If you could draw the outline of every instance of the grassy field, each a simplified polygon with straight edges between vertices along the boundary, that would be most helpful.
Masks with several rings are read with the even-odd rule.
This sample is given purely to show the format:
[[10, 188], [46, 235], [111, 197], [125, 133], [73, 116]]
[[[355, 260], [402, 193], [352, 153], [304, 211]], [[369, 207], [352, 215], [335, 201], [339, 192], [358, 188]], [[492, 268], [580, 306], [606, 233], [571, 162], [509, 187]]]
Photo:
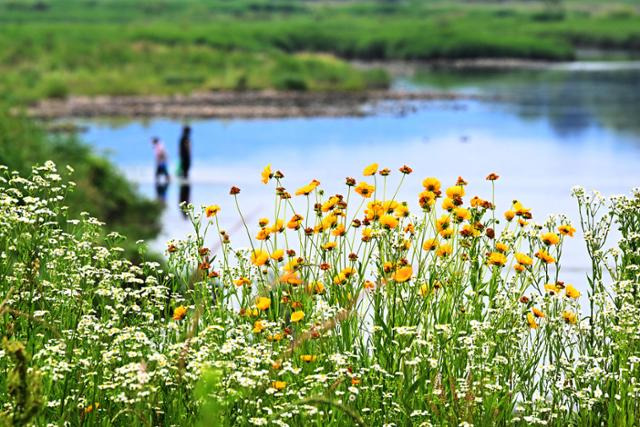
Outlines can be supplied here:
[[177, 93], [198, 90], [233, 89], [358, 90], [389, 85], [388, 76], [382, 71], [355, 70], [343, 59], [428, 59], [484, 57], [509, 57], [558, 60], [574, 58], [578, 46], [640, 50], [640, 11], [635, 3], [621, 0], [605, 3], [588, 0], [567, 0], [558, 8], [550, 8], [545, 2], [531, 1], [490, 2], [400, 1], [378, 2], [264, 1], [206, 2], [201, 0], [152, 2], [114, 1], [15, 1], [0, 2], [0, 88], [11, 101], [22, 102], [48, 97], [62, 97], [72, 94], [124, 94]]
[[[501, 184], [496, 175], [488, 175], [483, 198], [466, 194], [464, 180], [445, 184], [430, 176], [412, 201], [395, 200], [400, 185], [415, 178], [407, 166], [389, 172], [371, 164], [358, 179], [348, 178], [342, 195], [326, 195], [316, 180], [298, 189], [286, 189], [287, 182], [278, 171], [266, 167], [261, 176], [275, 202], [258, 222], [244, 223], [241, 207], [245, 202], [241, 189], [229, 189], [238, 207], [238, 218], [251, 244], [240, 248], [219, 218], [217, 205], [187, 210], [194, 231], [183, 239], [168, 242], [166, 270], [151, 262], [135, 266], [123, 258], [117, 242], [101, 240], [101, 227], [88, 217], [75, 218], [64, 208], [67, 185], [51, 162], [21, 178], [0, 167], [0, 323], [4, 337], [0, 357], [0, 423], [10, 426], [60, 424], [94, 426], [123, 425], [139, 426], [212, 425], [344, 426], [512, 425], [517, 426], [635, 426], [640, 418], [639, 342], [640, 193], [608, 199], [574, 188], [580, 214], [579, 232], [561, 215], [542, 220], [521, 202], [497, 208], [492, 201]], [[564, 282], [562, 251], [567, 239], [582, 239], [592, 262], [583, 288]], [[608, 233], [617, 227], [620, 240], [609, 250]]]

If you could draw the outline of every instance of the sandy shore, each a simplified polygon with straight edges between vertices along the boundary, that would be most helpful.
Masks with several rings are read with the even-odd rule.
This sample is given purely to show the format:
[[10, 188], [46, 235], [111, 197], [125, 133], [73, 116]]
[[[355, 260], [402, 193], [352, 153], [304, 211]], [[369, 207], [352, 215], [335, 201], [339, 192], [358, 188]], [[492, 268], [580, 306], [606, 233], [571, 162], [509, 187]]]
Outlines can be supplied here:
[[395, 112], [402, 113], [411, 110], [410, 101], [450, 100], [477, 98], [473, 96], [450, 93], [407, 92], [397, 91], [333, 92], [301, 92], [255, 91], [240, 92], [221, 91], [182, 95], [160, 96], [98, 96], [94, 97], [74, 96], [64, 99], [53, 99], [40, 101], [26, 110], [30, 116], [43, 119], [103, 117], [135, 117], [140, 118], [153, 117], [190, 118], [264, 118], [324, 116], [365, 116], [387, 107], [385, 101], [407, 101], [394, 103], [392, 108]]

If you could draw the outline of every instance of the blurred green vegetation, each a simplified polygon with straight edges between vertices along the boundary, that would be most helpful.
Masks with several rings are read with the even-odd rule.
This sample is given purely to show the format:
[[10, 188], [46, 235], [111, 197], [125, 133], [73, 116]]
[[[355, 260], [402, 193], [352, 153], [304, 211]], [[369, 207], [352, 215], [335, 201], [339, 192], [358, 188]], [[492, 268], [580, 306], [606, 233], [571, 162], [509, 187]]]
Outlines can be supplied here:
[[[47, 134], [37, 123], [30, 119], [8, 113], [0, 108], [0, 165], [6, 165], [11, 170], [19, 171], [23, 176], [29, 176], [33, 165], [52, 160], [57, 164], [62, 176], [66, 176], [65, 165], [71, 166], [74, 170], [69, 179], [76, 184], [76, 189], [69, 194], [68, 199], [71, 216], [78, 217], [81, 212], [86, 212], [106, 223], [108, 231], [116, 231], [128, 238], [121, 245], [125, 250], [127, 257], [137, 262], [142, 258], [135, 247], [136, 239], [151, 240], [160, 232], [160, 218], [162, 207], [158, 202], [145, 198], [137, 192], [136, 188], [122, 175], [110, 161], [95, 154], [90, 147], [72, 136], [54, 135]], [[157, 259], [157, 255], [149, 255], [153, 258]]]
[[640, 50], [640, 11], [637, 2], [626, 0], [603, 2], [592, 0], [451, 1], [439, 0], [316, 1], [308, 0], [165, 0], [157, 1], [109, 0], [8, 0], [0, 3], [0, 90], [13, 101], [27, 102], [46, 97], [64, 97], [70, 94], [150, 94], [183, 93], [195, 90], [230, 89], [358, 90], [389, 85], [389, 78], [384, 71], [356, 69], [342, 59], [389, 60], [501, 57], [561, 60], [575, 58], [577, 48], [588, 47]]

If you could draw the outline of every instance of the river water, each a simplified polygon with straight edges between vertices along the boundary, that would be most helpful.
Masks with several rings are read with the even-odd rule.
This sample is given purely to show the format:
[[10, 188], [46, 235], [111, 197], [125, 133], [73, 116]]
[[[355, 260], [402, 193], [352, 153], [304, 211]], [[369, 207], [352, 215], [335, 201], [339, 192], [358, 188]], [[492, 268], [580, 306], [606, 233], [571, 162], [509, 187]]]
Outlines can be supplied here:
[[[244, 212], [254, 224], [259, 216], [272, 216], [273, 190], [260, 183], [260, 171], [268, 163], [286, 173], [285, 184], [292, 191], [315, 177], [329, 193], [343, 192], [345, 176], [360, 178], [363, 167], [374, 161], [395, 171], [389, 192], [399, 180], [398, 167], [408, 164], [415, 170], [397, 196], [417, 210], [417, 195], [422, 177], [437, 176], [448, 186], [460, 175], [469, 182], [468, 194], [490, 197], [491, 185], [483, 178], [490, 172], [499, 173], [496, 202], [500, 211], [508, 208], [511, 200], [517, 199], [534, 209], [534, 218], [540, 221], [550, 213], [566, 213], [576, 221], [577, 208], [569, 192], [574, 185], [600, 190], [606, 195], [626, 193], [640, 184], [640, 62], [581, 62], [525, 70], [439, 71], [415, 69], [396, 77], [395, 88], [411, 90], [441, 90], [495, 96], [491, 101], [461, 100], [405, 103], [402, 108], [377, 108], [374, 115], [362, 118], [324, 118], [208, 120], [192, 120], [193, 164], [189, 186], [179, 185], [175, 179], [167, 190], [163, 233], [152, 245], [160, 249], [168, 239], [182, 237], [191, 230], [178, 208], [179, 199], [187, 195], [195, 206], [214, 203], [221, 205], [220, 221], [228, 229], [234, 229], [238, 218], [228, 192], [232, 184], [241, 188], [240, 202]], [[157, 135], [166, 142], [175, 171], [181, 122], [160, 118], [144, 122], [134, 121], [114, 125], [98, 121], [80, 122], [89, 129], [82, 137], [100, 152], [104, 152], [150, 197], [157, 196], [153, 180], [153, 159], [150, 138]], [[562, 277], [584, 289], [588, 262], [582, 243], [576, 238], [565, 249]]]

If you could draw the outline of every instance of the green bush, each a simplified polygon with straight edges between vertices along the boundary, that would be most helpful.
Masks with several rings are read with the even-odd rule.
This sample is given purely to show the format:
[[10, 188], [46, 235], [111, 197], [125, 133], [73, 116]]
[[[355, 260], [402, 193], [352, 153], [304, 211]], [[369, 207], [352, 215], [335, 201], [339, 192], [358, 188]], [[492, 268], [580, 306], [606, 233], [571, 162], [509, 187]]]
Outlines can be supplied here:
[[44, 97], [49, 98], [55, 98], [62, 99], [66, 98], [69, 94], [69, 89], [65, 82], [59, 79], [53, 79], [55, 80], [50, 80], [46, 83], [43, 93]]
[[292, 74], [288, 75], [284, 75], [276, 78], [275, 83], [275, 88], [281, 90], [285, 90], [304, 91], [308, 90], [308, 85], [304, 78], [299, 75]]

